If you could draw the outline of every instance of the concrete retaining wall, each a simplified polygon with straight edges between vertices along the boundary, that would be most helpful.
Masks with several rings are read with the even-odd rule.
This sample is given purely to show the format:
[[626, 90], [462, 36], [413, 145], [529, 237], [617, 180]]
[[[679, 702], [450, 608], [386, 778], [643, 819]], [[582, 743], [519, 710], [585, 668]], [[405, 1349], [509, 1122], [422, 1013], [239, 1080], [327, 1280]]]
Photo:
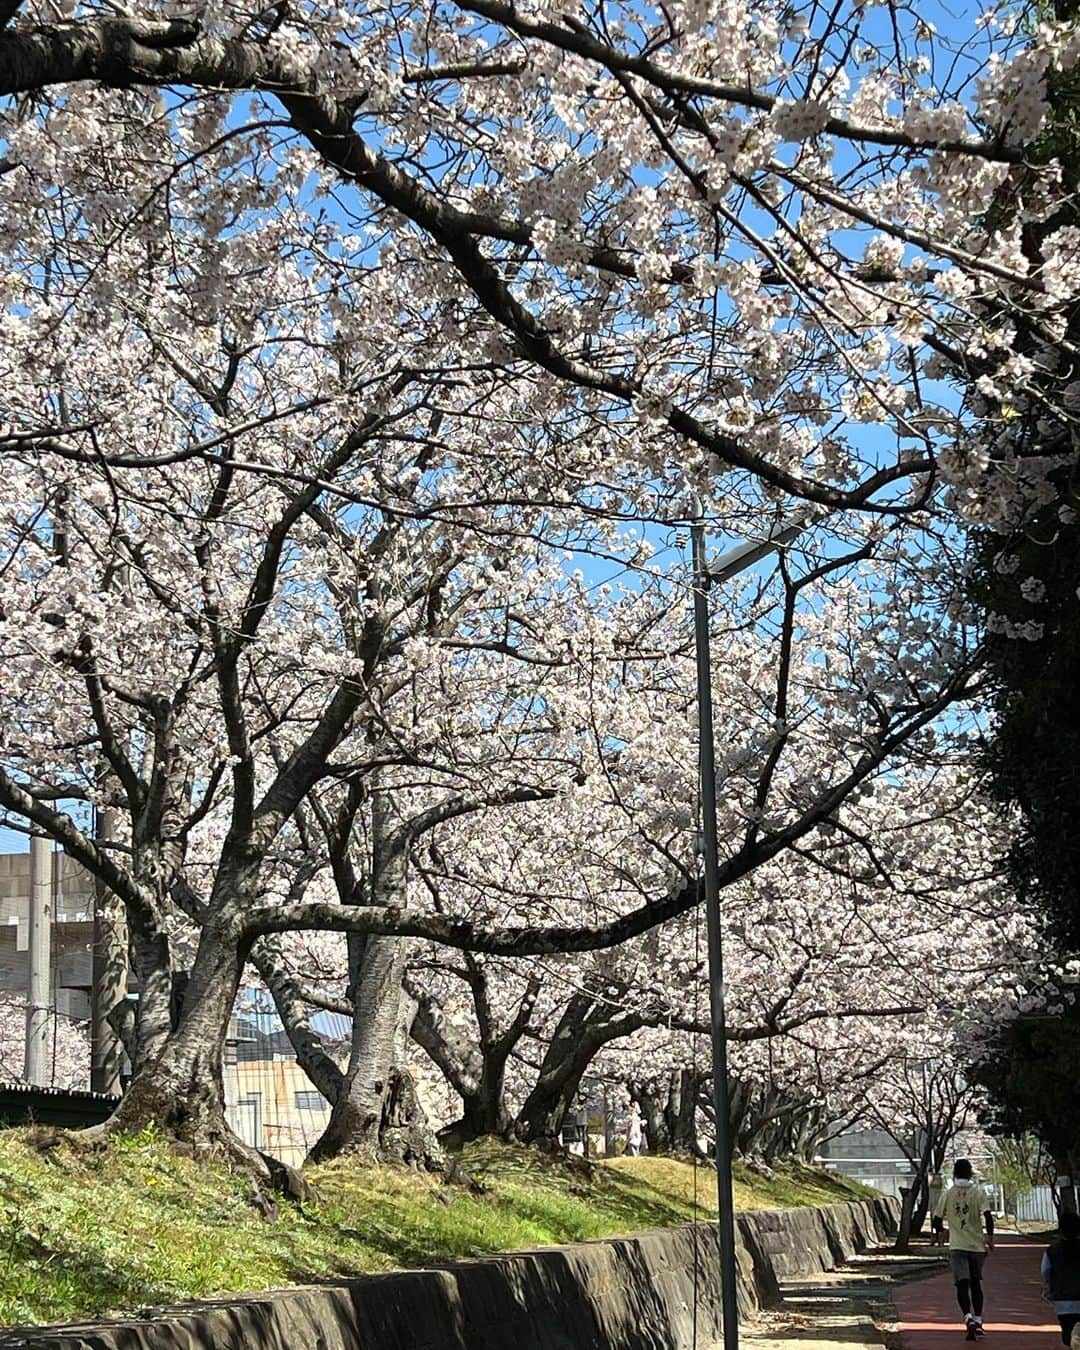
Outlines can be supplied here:
[[[707, 1225], [686, 1226], [623, 1238], [505, 1255], [428, 1269], [369, 1276], [164, 1310], [152, 1320], [131, 1320], [0, 1333], [0, 1350], [684, 1350], [707, 1345], [722, 1334], [716, 1232]], [[896, 1231], [897, 1204], [883, 1199], [811, 1209], [754, 1212], [737, 1215], [740, 1310], [744, 1315], [777, 1299], [779, 1281], [827, 1269]]]

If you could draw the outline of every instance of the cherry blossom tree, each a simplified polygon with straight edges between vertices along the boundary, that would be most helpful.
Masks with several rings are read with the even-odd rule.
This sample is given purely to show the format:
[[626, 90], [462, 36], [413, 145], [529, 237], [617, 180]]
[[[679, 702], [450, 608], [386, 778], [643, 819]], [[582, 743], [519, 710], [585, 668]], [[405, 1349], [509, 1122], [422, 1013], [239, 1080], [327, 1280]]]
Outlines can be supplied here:
[[[770, 1159], [782, 1154], [809, 1154], [838, 1119], [877, 1116], [910, 1135], [913, 1115], [897, 1106], [896, 1085], [914, 1058], [961, 1056], [969, 1049], [965, 1028], [977, 1007], [1006, 1011], [1017, 975], [1042, 958], [1038, 925], [1016, 909], [993, 863], [998, 833], [992, 818], [964, 779], [939, 770], [921, 782], [894, 784], [840, 818], [817, 848], [757, 869], [751, 885], [733, 887], [725, 906], [736, 1137], [743, 1151]], [[587, 959], [516, 962], [465, 954], [453, 960], [436, 949], [419, 958], [406, 982], [420, 1009], [412, 1033], [462, 1099], [462, 1118], [450, 1133], [457, 1139], [489, 1131], [549, 1140], [558, 1133], [586, 1074], [629, 1084], [651, 1126], [652, 1140], [692, 1147], [708, 1079], [702, 936], [684, 919], [641, 940]], [[472, 872], [450, 862], [442, 848], [418, 867], [445, 907], [461, 887], [474, 903], [482, 881], [475, 862], [493, 842], [479, 830], [468, 837]], [[554, 851], [538, 855], [544, 896], [566, 907], [585, 874], [580, 863], [561, 881], [570, 843], [554, 834], [552, 811], [543, 806], [543, 841]], [[517, 899], [535, 841], [520, 820], [513, 831], [513, 870], [501, 864], [488, 889]], [[626, 875], [641, 879], [646, 863], [624, 866], [633, 842], [607, 825], [598, 833]]]
[[[641, 978], [643, 934], [692, 911], [701, 894], [691, 850], [693, 761], [681, 596], [648, 565], [649, 532], [686, 517], [692, 488], [724, 534], [767, 528], [790, 497], [831, 510], [767, 578], [753, 577], [720, 603], [725, 888], [803, 848], [826, 856], [844, 808], [906, 756], [933, 758], [939, 714], [971, 693], [980, 659], [946, 575], [955, 545], [949, 509], [992, 520], [1046, 480], [1034, 462], [1017, 474], [984, 455], [987, 435], [1032, 384], [1026, 360], [987, 319], [1004, 294], [1050, 342], [1070, 284], [1069, 240], [1052, 233], [1022, 266], [1014, 228], [972, 227], [1009, 194], [1025, 219], [1051, 219], [1059, 192], [1053, 163], [1031, 170], [1023, 152], [1045, 114], [1046, 75], [1080, 55], [1071, 29], [984, 23], [956, 53], [907, 16], [884, 43], [861, 11], [844, 20], [685, 6], [661, 15], [629, 9], [614, 20], [487, 1], [361, 14], [322, 6], [258, 13], [232, 1], [207, 12], [14, 6], [2, 12], [0, 238], [6, 261], [3, 444], [11, 504], [3, 520], [0, 805], [57, 840], [126, 904], [141, 998], [129, 1035], [136, 1075], [117, 1119], [232, 1145], [220, 1111], [221, 1040], [249, 955], [272, 988], [282, 933], [347, 932], [354, 1052], [334, 1102], [338, 1143], [367, 1128], [397, 1028], [406, 937], [508, 962], [637, 943], [588, 976], [590, 1036], [625, 1024], [592, 996], [601, 977], [627, 998]], [[557, 603], [565, 550], [610, 558], [645, 579], [598, 603], [584, 577]], [[977, 410], [934, 402], [940, 379], [976, 351], [988, 364]], [[525, 972], [487, 1050], [535, 1017]], [[119, 819], [115, 838], [95, 840], [63, 803], [109, 807]], [[558, 1064], [556, 1100], [529, 1113], [549, 1131], [577, 1070]], [[585, 884], [549, 890], [553, 841]], [[605, 859], [633, 839], [619, 870]]]
[[[51, 1087], [85, 1089], [89, 1078], [89, 1043], [83, 1026], [68, 1017], [53, 1012], [50, 1018], [48, 1032], [50, 1051]], [[8, 993], [0, 997], [0, 1077], [6, 1082], [25, 1081], [26, 1001]]]
[[[1002, 295], [1038, 342], [1054, 346], [1061, 309], [1074, 286], [1071, 234], [1051, 230], [1033, 260], [1022, 252], [1019, 222], [1052, 219], [1061, 186], [1054, 161], [1033, 170], [1025, 153], [1048, 113], [1048, 79], [1080, 56], [1073, 26], [1048, 21], [1029, 31], [1010, 7], [936, 34], [931, 17], [900, 10], [884, 25], [872, 9], [833, 12], [685, 4], [658, 13], [633, 5], [610, 18], [571, 7], [479, 0], [374, 13], [318, 4], [267, 14], [235, 1], [210, 11], [188, 6], [116, 14], [88, 4], [60, 17], [42, 5], [13, 6], [0, 50], [0, 93], [21, 97], [7, 118], [8, 165], [3, 194], [13, 233], [29, 218], [64, 210], [50, 183], [87, 202], [99, 237], [84, 236], [87, 274], [103, 286], [116, 239], [150, 235], [155, 214], [176, 208], [211, 244], [193, 277], [203, 314], [216, 313], [237, 274], [253, 277], [282, 246], [335, 252], [366, 285], [376, 260], [435, 300], [434, 324], [474, 359], [497, 362], [513, 376], [543, 373], [550, 398], [596, 429], [597, 454], [708, 477], [717, 467], [751, 475], [770, 489], [840, 506], [926, 498], [935, 474], [952, 483], [964, 511], [992, 519], [1045, 477], [1045, 465], [987, 465], [986, 440], [1029, 395], [1066, 406], [1069, 376], [1050, 392], [1031, 383], [1038, 356], [1014, 346], [1015, 326], [992, 322]], [[99, 419], [23, 406], [8, 433], [81, 459], [94, 458]], [[936, 379], [980, 360], [978, 427], [932, 399]], [[236, 240], [237, 208], [264, 201], [275, 210], [253, 237]], [[897, 448], [865, 452], [860, 422], [889, 429]], [[346, 222], [340, 230], [304, 204], [311, 192]]]

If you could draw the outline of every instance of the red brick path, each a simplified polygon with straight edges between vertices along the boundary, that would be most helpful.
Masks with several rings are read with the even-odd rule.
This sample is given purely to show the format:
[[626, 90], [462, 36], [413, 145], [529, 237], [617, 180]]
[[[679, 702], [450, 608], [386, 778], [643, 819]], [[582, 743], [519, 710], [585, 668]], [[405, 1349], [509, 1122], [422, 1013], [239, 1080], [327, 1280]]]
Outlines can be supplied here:
[[[1040, 1299], [1040, 1264], [1043, 1246], [1009, 1235], [1000, 1235], [994, 1251], [988, 1255], [984, 1269], [986, 1339], [980, 1343], [984, 1350], [1062, 1350], [1059, 1327], [1050, 1305]], [[900, 1286], [893, 1294], [905, 1350], [962, 1350], [965, 1344], [960, 1312], [948, 1268], [943, 1264], [942, 1274]]]

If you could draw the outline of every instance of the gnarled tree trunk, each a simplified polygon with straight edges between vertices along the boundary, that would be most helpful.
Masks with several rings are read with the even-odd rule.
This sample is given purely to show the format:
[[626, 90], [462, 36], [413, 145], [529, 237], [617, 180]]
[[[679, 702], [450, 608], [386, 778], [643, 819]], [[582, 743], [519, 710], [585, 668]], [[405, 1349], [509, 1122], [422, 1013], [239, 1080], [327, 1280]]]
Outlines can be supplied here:
[[[409, 940], [392, 936], [349, 937], [350, 1000], [352, 1007], [351, 1056], [333, 1102], [330, 1119], [323, 1134], [310, 1151], [309, 1159], [315, 1163], [347, 1152], [363, 1162], [395, 1160], [415, 1165], [441, 1166], [441, 1152], [417, 1098], [404, 1052], [415, 1007], [402, 988]], [[405, 906], [409, 834], [391, 830], [389, 793], [377, 790], [371, 798], [372, 846], [370, 903], [380, 906]]]
[[126, 1041], [133, 1078], [137, 1078], [144, 1068], [153, 1062], [161, 1051], [173, 1027], [173, 965], [169, 939], [163, 928], [148, 921], [146, 916], [133, 912], [129, 920], [129, 934], [132, 962], [139, 988], [132, 1030]]
[[512, 1136], [516, 1128], [504, 1095], [508, 1059], [526, 1031], [540, 987], [539, 979], [530, 979], [513, 1019], [503, 1030], [498, 1027], [489, 996], [487, 973], [484, 966], [466, 954], [467, 977], [477, 1017], [478, 1035], [474, 1042], [448, 1023], [437, 1000], [421, 986], [417, 976], [406, 977], [406, 986], [417, 1007], [412, 1029], [413, 1039], [430, 1057], [462, 1100], [462, 1117], [442, 1131], [442, 1137], [457, 1146], [488, 1134]]
[[166, 1036], [155, 1058], [139, 1070], [107, 1126], [108, 1132], [136, 1132], [153, 1123], [174, 1138], [200, 1150], [222, 1150], [263, 1171], [259, 1157], [237, 1138], [225, 1121], [222, 1074], [224, 1041], [238, 990], [246, 954], [240, 942], [238, 925], [219, 918], [205, 924], [174, 1029]]
[[383, 1109], [393, 1067], [402, 1000], [401, 983], [405, 965], [406, 940], [393, 937], [370, 937], [365, 941], [350, 938], [350, 969], [355, 973], [350, 982], [353, 1023], [350, 1058], [326, 1128], [310, 1152], [311, 1161], [320, 1161], [348, 1151], [371, 1163], [379, 1159]]
[[624, 1012], [615, 1004], [599, 1000], [587, 992], [580, 992], [571, 998], [558, 1024], [542, 1060], [539, 1076], [518, 1114], [516, 1126], [519, 1137], [528, 1142], [555, 1139], [560, 1132], [589, 1065], [604, 1045], [638, 1030], [644, 1023], [643, 1016]]

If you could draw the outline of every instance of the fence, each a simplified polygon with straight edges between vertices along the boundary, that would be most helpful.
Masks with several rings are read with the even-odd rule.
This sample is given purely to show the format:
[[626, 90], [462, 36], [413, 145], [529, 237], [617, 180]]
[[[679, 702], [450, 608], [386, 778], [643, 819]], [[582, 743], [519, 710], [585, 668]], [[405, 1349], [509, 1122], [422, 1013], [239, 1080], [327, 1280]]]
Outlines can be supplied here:
[[1045, 1222], [1051, 1225], [1057, 1225], [1057, 1210], [1054, 1204], [1052, 1188], [1047, 1185], [1040, 1185], [1016, 1198], [1016, 1217], [1018, 1221], [1031, 1222]]

